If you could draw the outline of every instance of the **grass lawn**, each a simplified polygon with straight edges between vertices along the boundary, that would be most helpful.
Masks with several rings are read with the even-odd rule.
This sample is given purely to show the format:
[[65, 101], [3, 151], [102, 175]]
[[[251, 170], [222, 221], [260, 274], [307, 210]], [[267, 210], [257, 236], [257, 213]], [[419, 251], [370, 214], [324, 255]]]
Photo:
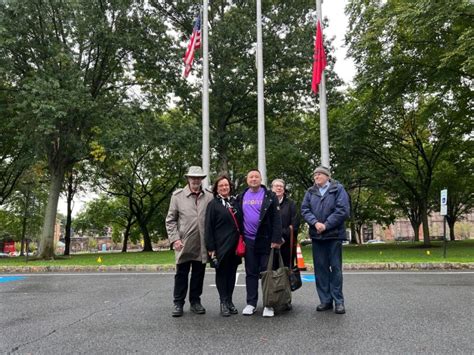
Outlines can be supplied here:
[[[411, 242], [376, 244], [352, 245], [343, 245], [343, 263], [377, 263], [398, 262], [417, 263], [440, 262], [474, 262], [474, 240], [466, 240], [464, 241], [447, 242], [447, 247], [446, 258], [443, 258], [443, 242], [432, 242], [431, 248], [425, 248], [422, 242], [415, 243]], [[302, 248], [305, 263], [312, 263], [312, 256], [311, 245]]]
[[[447, 258], [443, 259], [443, 242], [432, 242], [432, 248], [422, 248], [423, 243], [411, 243], [413, 242], [362, 245], [344, 245], [343, 250], [343, 263], [375, 263], [398, 262], [423, 263], [432, 262], [474, 262], [474, 240], [447, 242]], [[26, 264], [24, 257], [0, 258], [0, 266], [80, 266], [103, 265], [109, 266], [116, 265], [148, 265], [152, 264], [169, 265], [174, 265], [174, 251], [161, 251], [159, 252], [144, 252], [110, 253], [81, 254], [64, 257], [58, 256], [56, 260], [46, 261], [31, 260]], [[301, 247], [305, 263], [312, 264], [312, 257], [311, 246]], [[96, 261], [100, 256], [101, 262]]]
[[[107, 266], [118, 265], [148, 265], [152, 264], [169, 265], [175, 265], [174, 251], [168, 251], [150, 252], [138, 252], [116, 253], [104, 253], [82, 254], [74, 254], [68, 257], [59, 256], [54, 260], [47, 261], [41, 260], [30, 260], [26, 263], [24, 257], [4, 258], [0, 259], [0, 266], [6, 265], [17, 266], [80, 266], [103, 265]], [[100, 256], [101, 262], [97, 261]]]

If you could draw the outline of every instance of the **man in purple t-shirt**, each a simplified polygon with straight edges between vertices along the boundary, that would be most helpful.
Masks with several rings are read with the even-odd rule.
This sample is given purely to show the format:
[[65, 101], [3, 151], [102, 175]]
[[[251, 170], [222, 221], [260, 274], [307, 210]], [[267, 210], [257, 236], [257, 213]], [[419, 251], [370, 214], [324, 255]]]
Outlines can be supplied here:
[[[240, 215], [244, 217], [242, 223], [246, 246], [245, 265], [246, 275], [247, 304], [242, 313], [245, 315], [251, 315], [255, 313], [258, 300], [258, 283], [260, 272], [265, 270], [266, 268], [271, 248], [279, 248], [282, 242], [281, 231], [281, 218], [279, 208], [279, 204], [275, 194], [263, 185], [261, 175], [258, 170], [254, 169], [247, 172], [247, 180], [248, 188], [241, 194], [237, 198], [237, 205], [241, 210]], [[272, 308], [264, 307], [263, 316], [267, 317], [271, 317], [275, 314]]]

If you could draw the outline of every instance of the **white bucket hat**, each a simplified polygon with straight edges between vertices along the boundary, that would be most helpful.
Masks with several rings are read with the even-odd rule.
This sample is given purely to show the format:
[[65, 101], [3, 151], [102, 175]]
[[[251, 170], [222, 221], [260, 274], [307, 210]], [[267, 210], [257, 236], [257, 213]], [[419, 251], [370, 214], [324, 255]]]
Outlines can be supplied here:
[[190, 166], [187, 174], [185, 174], [185, 176], [186, 178], [191, 177], [205, 178], [206, 176], [200, 166]]

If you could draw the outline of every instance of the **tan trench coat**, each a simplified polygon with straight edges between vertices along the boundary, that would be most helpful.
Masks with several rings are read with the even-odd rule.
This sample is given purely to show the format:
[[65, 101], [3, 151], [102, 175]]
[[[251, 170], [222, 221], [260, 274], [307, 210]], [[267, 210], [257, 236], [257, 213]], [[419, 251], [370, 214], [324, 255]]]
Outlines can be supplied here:
[[213, 198], [213, 194], [205, 189], [199, 196], [196, 203], [196, 196], [191, 194], [190, 188], [187, 184], [185, 188], [176, 190], [172, 196], [166, 220], [166, 228], [169, 240], [171, 244], [180, 239], [184, 245], [183, 249], [179, 252], [175, 250], [176, 264], [192, 261], [200, 261], [206, 264], [208, 257], [204, 238], [206, 209], [208, 204]]

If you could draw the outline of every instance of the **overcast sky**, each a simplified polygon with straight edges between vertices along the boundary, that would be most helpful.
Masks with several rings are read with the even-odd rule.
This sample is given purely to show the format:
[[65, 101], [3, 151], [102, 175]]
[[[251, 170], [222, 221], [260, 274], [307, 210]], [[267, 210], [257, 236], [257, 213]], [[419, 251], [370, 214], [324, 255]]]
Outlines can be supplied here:
[[355, 74], [355, 69], [353, 61], [345, 58], [346, 54], [346, 48], [344, 48], [344, 37], [347, 29], [348, 23], [347, 19], [344, 13], [344, 8], [348, 1], [349, 0], [325, 0], [322, 5], [322, 13], [323, 17], [327, 17], [329, 21], [329, 26], [323, 29], [323, 33], [325, 38], [335, 37], [334, 43], [336, 60], [335, 70], [340, 77], [348, 84], [351, 82]]

